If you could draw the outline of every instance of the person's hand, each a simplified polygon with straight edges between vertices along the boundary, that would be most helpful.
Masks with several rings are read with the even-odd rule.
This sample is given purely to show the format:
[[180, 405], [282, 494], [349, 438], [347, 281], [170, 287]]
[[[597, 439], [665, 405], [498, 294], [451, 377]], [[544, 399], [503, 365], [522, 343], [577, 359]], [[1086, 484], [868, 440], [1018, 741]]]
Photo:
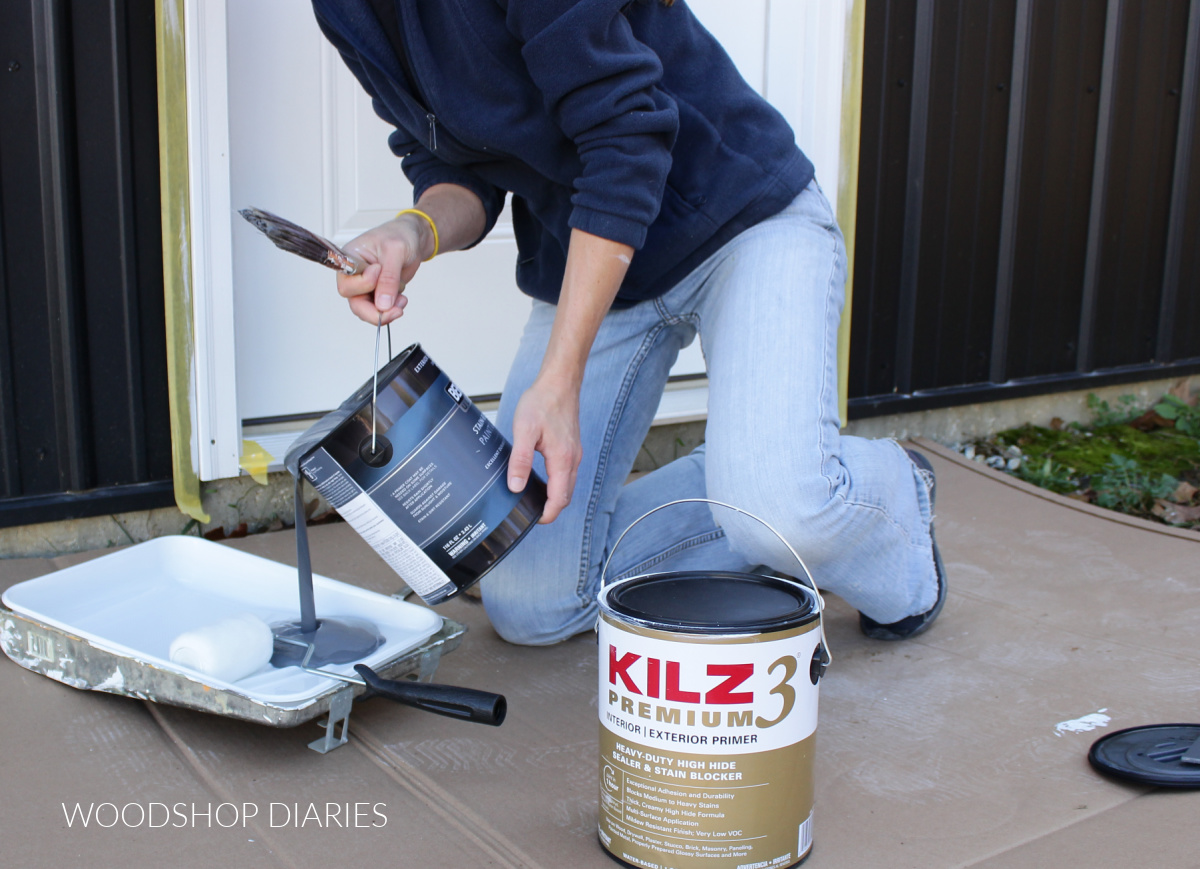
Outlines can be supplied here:
[[521, 397], [515, 410], [513, 426], [513, 450], [509, 461], [508, 482], [511, 491], [519, 492], [524, 489], [532, 469], [534, 451], [540, 452], [545, 460], [547, 476], [547, 500], [540, 523], [551, 523], [571, 501], [582, 453], [579, 424], [579, 387], [563, 384], [557, 385], [539, 377]]
[[535, 450], [544, 456], [547, 474], [547, 502], [540, 522], [551, 523], [571, 501], [582, 453], [579, 423], [580, 394], [587, 360], [601, 324], [621, 284], [634, 252], [632, 247], [573, 228], [555, 317], [539, 373], [530, 387], [519, 399], [513, 420], [513, 449], [509, 466], [509, 489], [515, 493], [523, 490], [530, 474]]
[[402, 316], [407, 299], [403, 291], [415, 275], [423, 259], [422, 253], [429, 243], [424, 239], [429, 230], [426, 221], [417, 215], [406, 214], [362, 234], [346, 245], [346, 249], [368, 264], [360, 275], [337, 274], [337, 287], [339, 294], [346, 298], [353, 313], [361, 319], [373, 325], [390, 323]]

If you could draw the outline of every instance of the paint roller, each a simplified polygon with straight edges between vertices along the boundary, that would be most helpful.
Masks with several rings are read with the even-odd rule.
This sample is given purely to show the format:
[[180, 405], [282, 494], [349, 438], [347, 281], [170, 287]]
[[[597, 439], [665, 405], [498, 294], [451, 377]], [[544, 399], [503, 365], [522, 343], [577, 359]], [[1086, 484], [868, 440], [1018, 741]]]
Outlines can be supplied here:
[[354, 668], [361, 678], [351, 677], [309, 665], [316, 647], [313, 642], [277, 634], [263, 621], [252, 614], [244, 613], [182, 633], [170, 643], [169, 657], [172, 662], [225, 682], [236, 682], [253, 674], [271, 662], [277, 643], [304, 648], [304, 655], [292, 663], [307, 672], [368, 688], [364, 697], [382, 696], [399, 703], [460, 720], [499, 726], [507, 715], [506, 697], [495, 693], [449, 685], [385, 679], [365, 664], [356, 664]]
[[274, 647], [274, 635], [266, 623], [252, 614], [244, 613], [182, 633], [170, 643], [169, 657], [171, 661], [223, 682], [236, 682], [252, 674], [268, 664], [272, 656]]

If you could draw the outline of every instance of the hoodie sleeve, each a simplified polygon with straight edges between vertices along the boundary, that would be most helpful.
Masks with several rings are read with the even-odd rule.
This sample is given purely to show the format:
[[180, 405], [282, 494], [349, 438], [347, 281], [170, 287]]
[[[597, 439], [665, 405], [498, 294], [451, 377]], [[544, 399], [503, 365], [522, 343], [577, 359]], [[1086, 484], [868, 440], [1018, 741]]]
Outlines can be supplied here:
[[[623, 11], [629, 0], [496, 0], [505, 11], [508, 30], [522, 43], [522, 55], [531, 78], [542, 94], [545, 106], [564, 134], [574, 142], [583, 168], [574, 185], [570, 226], [638, 248], [645, 243], [647, 229], [659, 213], [679, 121], [676, 104], [658, 85], [664, 72], [658, 55], [636, 38]], [[651, 14], [669, 14], [669, 10], [649, 10]]]
[[479, 198], [484, 207], [486, 219], [483, 233], [469, 247], [479, 243], [493, 228], [504, 206], [505, 193], [468, 169], [448, 164], [438, 158], [400, 125], [379, 94], [356, 50], [326, 19], [317, 8], [313, 8], [316, 19], [324, 35], [338, 51], [346, 65], [372, 100], [373, 109], [380, 118], [395, 128], [388, 138], [389, 149], [397, 156], [402, 158], [402, 169], [413, 187], [414, 205], [429, 187], [441, 183], [455, 184], [470, 190]]

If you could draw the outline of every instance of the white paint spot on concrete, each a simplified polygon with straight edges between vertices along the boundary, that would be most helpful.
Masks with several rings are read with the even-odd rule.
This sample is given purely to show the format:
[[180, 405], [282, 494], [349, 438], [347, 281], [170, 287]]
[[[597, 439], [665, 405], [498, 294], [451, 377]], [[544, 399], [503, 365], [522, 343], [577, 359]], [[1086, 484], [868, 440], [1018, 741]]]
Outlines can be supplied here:
[[1112, 718], [1106, 714], [1108, 708], [1103, 708], [1095, 712], [1076, 719], [1059, 722], [1055, 727], [1056, 736], [1060, 737], [1065, 733], [1080, 733], [1089, 732], [1101, 727], [1107, 726]]

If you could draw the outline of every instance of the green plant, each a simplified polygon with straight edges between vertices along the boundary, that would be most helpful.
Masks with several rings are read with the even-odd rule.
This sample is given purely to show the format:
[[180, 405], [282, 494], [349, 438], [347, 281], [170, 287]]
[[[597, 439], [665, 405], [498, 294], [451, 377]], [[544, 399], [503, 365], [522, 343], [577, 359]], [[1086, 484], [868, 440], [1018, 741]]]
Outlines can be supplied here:
[[1152, 475], [1144, 473], [1137, 461], [1114, 453], [1102, 471], [1092, 477], [1091, 484], [1096, 493], [1096, 503], [1100, 506], [1129, 513], [1149, 513], [1156, 499], [1168, 497], [1178, 487], [1178, 479], [1164, 473], [1159, 475], [1157, 479]]
[[1122, 395], [1117, 398], [1115, 407], [1111, 406], [1106, 400], [1101, 399], [1093, 393], [1089, 393], [1087, 399], [1087, 405], [1093, 416], [1092, 425], [1096, 427], [1125, 424], [1139, 415], [1136, 396], [1130, 394]]
[[1200, 440], [1200, 407], [1193, 407], [1174, 395], [1165, 395], [1162, 401], [1154, 406], [1155, 412], [1166, 419], [1174, 421], [1176, 430]]
[[1025, 481], [1046, 489], [1063, 494], [1075, 491], [1078, 487], [1078, 481], [1075, 475], [1075, 470], [1060, 463], [1056, 463], [1048, 456], [1040, 462], [1027, 459], [1020, 464], [1015, 472], [1016, 476]]

